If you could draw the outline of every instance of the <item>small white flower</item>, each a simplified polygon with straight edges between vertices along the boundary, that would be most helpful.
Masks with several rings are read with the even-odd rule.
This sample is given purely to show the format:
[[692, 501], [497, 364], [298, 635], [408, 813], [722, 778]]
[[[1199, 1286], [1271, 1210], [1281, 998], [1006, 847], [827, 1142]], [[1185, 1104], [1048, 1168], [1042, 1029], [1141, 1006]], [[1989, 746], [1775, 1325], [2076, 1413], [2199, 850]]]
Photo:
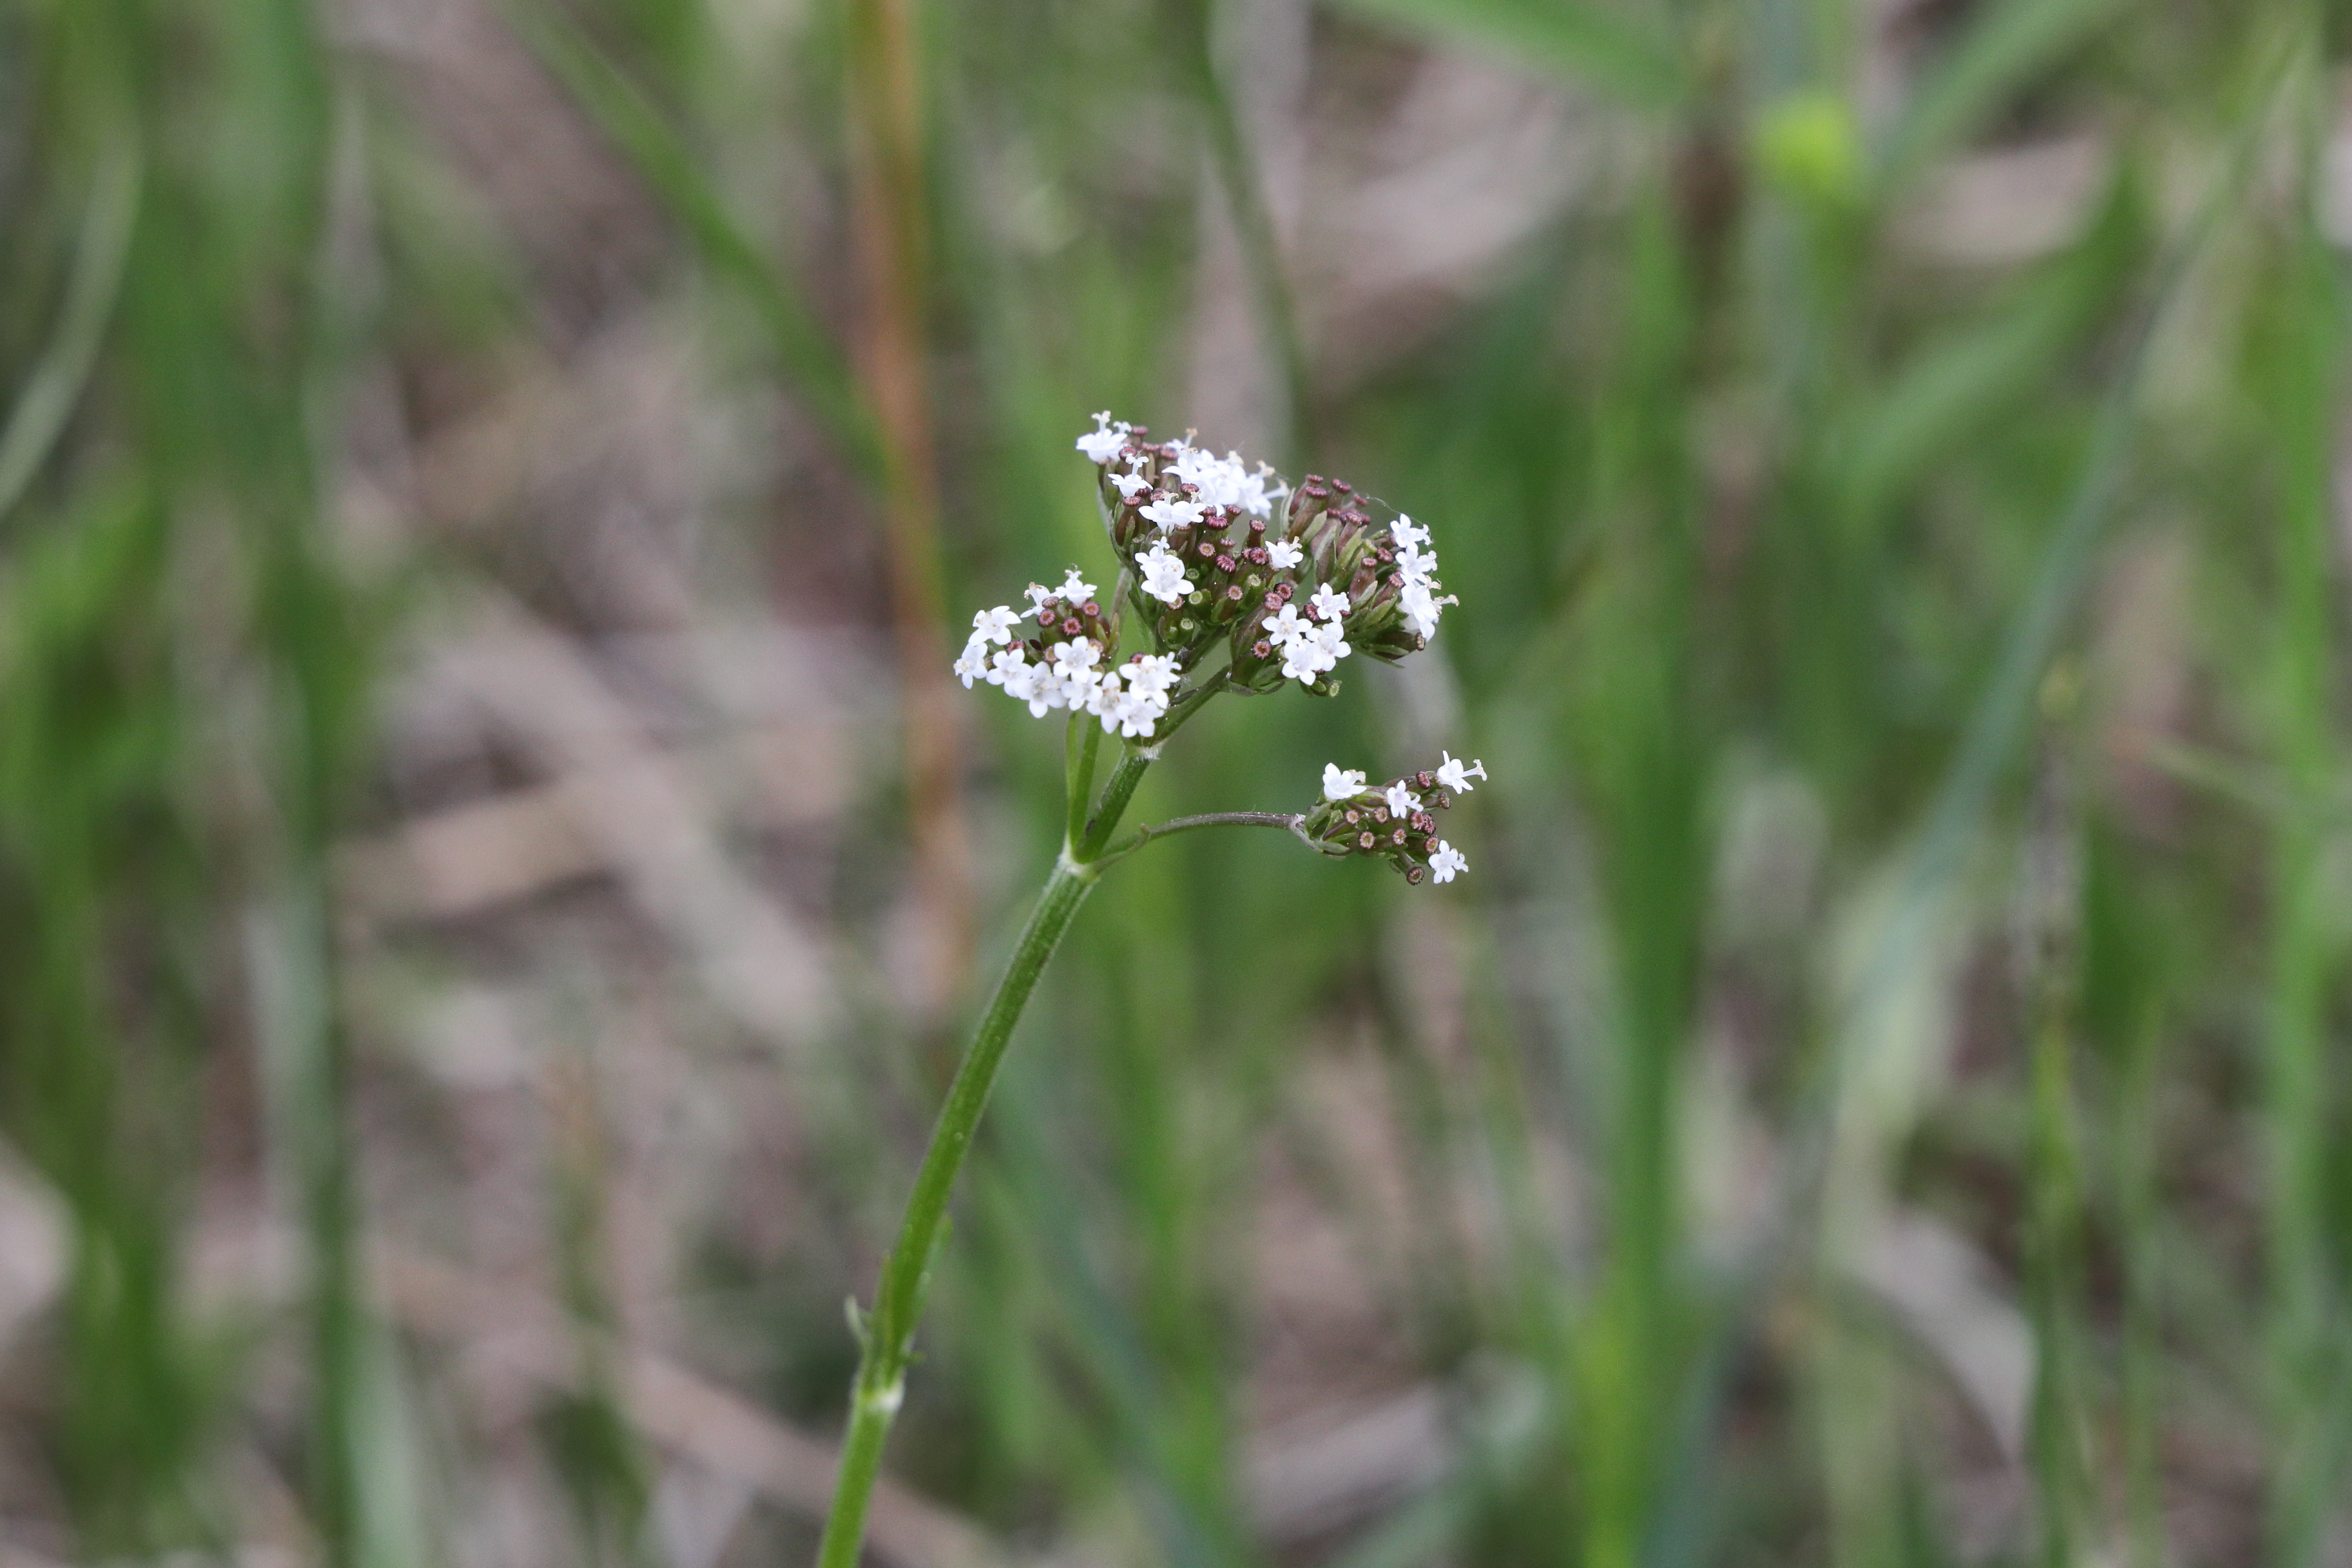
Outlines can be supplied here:
[[[1255, 473], [1244, 475], [1239, 481], [1235, 503], [1254, 517], [1270, 520], [1276, 502], [1289, 493], [1280, 478], [1267, 464], [1260, 461]], [[1237, 468], [1239, 460], [1229, 455]]]
[[1059, 672], [1073, 673], [1079, 670], [1093, 668], [1100, 663], [1102, 650], [1091, 638], [1077, 637], [1054, 646], [1045, 650], [1045, 658]]
[[1433, 582], [1438, 564], [1434, 552], [1427, 552], [1410, 543], [1404, 543], [1396, 551], [1396, 567], [1407, 584], [1429, 585]]
[[1140, 510], [1140, 515], [1157, 525], [1163, 534], [1179, 526], [1192, 525], [1200, 521], [1205, 510], [1203, 503], [1170, 497], [1160, 497]]
[[1418, 797], [1400, 780], [1386, 786], [1383, 792], [1384, 802], [1392, 816], [1400, 820], [1408, 820], [1421, 808]]
[[1457, 596], [1434, 597], [1425, 584], [1409, 582], [1400, 593], [1399, 603], [1403, 617], [1417, 634], [1425, 639], [1434, 635], [1439, 624], [1440, 605], [1458, 604]]
[[1118, 489], [1124, 500], [1132, 502], [1139, 494], [1150, 489], [1152, 484], [1149, 478], [1138, 471], [1110, 476], [1110, 480]]
[[1236, 454], [1229, 453], [1222, 459], [1204, 449], [1192, 447], [1188, 442], [1179, 447], [1174, 465], [1178, 483], [1196, 486], [1200, 501], [1206, 506], [1241, 506], [1245, 502], [1249, 475]]
[[1466, 766], [1460, 760], [1451, 758], [1450, 753], [1441, 751], [1442, 765], [1434, 772], [1438, 782], [1449, 790], [1463, 794], [1473, 793], [1469, 779], [1474, 776], [1483, 781], [1488, 778], [1482, 761], [1475, 761]]
[[1456, 876], [1466, 872], [1468, 866], [1466, 857], [1441, 838], [1429, 862], [1433, 881], [1442, 884], [1448, 882]]
[[960, 677], [965, 689], [971, 689], [976, 679], [984, 679], [988, 673], [988, 644], [976, 635], [966, 646], [953, 666], [954, 673]]
[[1108, 410], [1092, 415], [1097, 427], [1096, 431], [1083, 434], [1076, 438], [1075, 447], [1097, 465], [1108, 463], [1125, 447], [1131, 426], [1123, 422], [1114, 425]]
[[1181, 679], [1177, 661], [1173, 656], [1139, 655], [1127, 666], [1127, 679], [1130, 687], [1150, 695], [1163, 697]]
[[1058, 596], [1072, 606], [1081, 605], [1095, 596], [1095, 585], [1084, 580], [1076, 567], [1068, 570], [1065, 582], [1057, 591]]
[[1310, 598], [1310, 604], [1318, 618], [1326, 622], [1337, 623], [1349, 608], [1347, 597], [1335, 592], [1328, 585], [1320, 585]]
[[1066, 666], [1056, 671], [1056, 700], [1054, 705], [1076, 710], [1092, 710], [1102, 686], [1108, 685], [1116, 691], [1116, 679], [1107, 679], [1102, 672], [1088, 668]]
[[1013, 629], [1022, 617], [1008, 606], [1000, 605], [976, 614], [973, 620], [973, 642], [1003, 646], [1011, 641]]
[[1339, 622], [1333, 621], [1316, 626], [1311, 635], [1323, 660], [1322, 667], [1326, 671], [1335, 667], [1338, 659], [1349, 656], [1351, 648], [1344, 639], [1344, 629]]
[[993, 655], [986, 679], [990, 684], [999, 686], [1016, 695], [1024, 694], [1023, 690], [1016, 690], [1016, 681], [1025, 686], [1029, 672], [1034, 672], [1034, 667], [1028, 665], [1025, 647], [1022, 645], [1016, 644]]
[[1401, 552], [1428, 543], [1431, 536], [1427, 527], [1414, 525], [1409, 516], [1401, 514], [1391, 525], [1390, 530], [1392, 541]]
[[1143, 594], [1172, 605], [1181, 601], [1192, 586], [1181, 561], [1168, 550], [1164, 542], [1155, 542], [1151, 548], [1137, 560], [1141, 574], [1140, 587]]
[[1335, 803], [1351, 799], [1366, 791], [1366, 773], [1360, 770], [1342, 770], [1334, 763], [1327, 763], [1323, 772], [1322, 789], [1325, 800]]
[[1277, 570], [1289, 570], [1297, 566], [1303, 557], [1303, 550], [1297, 542], [1284, 539], [1269, 541], [1266, 547], [1271, 566]]
[[1034, 581], [1024, 592], [1030, 602], [1033, 614], [1042, 610], [1045, 603], [1055, 596], [1054, 591]]

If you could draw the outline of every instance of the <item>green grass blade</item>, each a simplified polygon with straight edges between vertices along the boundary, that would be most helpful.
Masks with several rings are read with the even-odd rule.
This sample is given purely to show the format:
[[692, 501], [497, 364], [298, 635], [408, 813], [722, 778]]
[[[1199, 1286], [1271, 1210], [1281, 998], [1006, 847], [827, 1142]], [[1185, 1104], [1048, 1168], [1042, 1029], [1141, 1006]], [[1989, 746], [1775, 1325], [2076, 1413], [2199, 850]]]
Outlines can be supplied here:
[[2013, 95], [2082, 44], [2121, 8], [2121, 0], [2005, 0], [1980, 12], [1958, 43], [1936, 68], [1892, 132], [1881, 160], [1879, 184], [1883, 196], [1899, 189], [1989, 123]]
[[518, 31], [686, 230], [708, 266], [741, 291], [762, 322], [779, 359], [803, 398], [860, 470], [872, 479], [882, 472], [881, 451], [849, 365], [776, 259], [769, 256], [736, 219], [699, 167], [685, 141], [635, 84], [572, 24], [550, 6], [519, 0], [508, 12]]
[[1500, 57], [1540, 73], [1605, 89], [1630, 103], [1654, 109], [1671, 107], [1687, 92], [1683, 66], [1666, 37], [1616, 11], [1575, 0], [1342, 0], [1347, 7], [1362, 15]]
[[136, 142], [125, 136], [107, 147], [99, 159], [56, 332], [11, 410], [5, 432], [0, 432], [0, 519], [14, 510], [63, 429], [90, 374], [121, 286], [139, 204], [142, 163]]

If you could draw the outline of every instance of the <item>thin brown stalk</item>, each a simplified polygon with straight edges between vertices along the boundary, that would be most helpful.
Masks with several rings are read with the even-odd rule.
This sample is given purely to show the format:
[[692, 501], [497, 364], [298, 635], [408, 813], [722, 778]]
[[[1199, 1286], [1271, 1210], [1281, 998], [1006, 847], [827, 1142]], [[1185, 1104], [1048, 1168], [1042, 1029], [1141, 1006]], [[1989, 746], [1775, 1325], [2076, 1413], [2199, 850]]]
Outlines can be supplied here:
[[852, 208], [860, 269], [866, 289], [857, 360], [881, 447], [881, 507], [888, 559], [910, 816], [911, 859], [925, 950], [916, 1006], [926, 1020], [941, 1016], [971, 958], [971, 861], [960, 796], [961, 749], [940, 614], [940, 496], [929, 387], [925, 279], [929, 267], [919, 43], [909, 0], [855, 0], [849, 48]]

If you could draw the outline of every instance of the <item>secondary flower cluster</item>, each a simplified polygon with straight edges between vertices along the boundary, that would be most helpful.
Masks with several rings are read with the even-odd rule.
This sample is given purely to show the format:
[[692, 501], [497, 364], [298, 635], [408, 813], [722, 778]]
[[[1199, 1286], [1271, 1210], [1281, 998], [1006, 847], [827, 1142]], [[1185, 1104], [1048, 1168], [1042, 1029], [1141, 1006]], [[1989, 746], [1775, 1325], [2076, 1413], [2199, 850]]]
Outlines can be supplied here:
[[1026, 592], [1040, 632], [1034, 637], [1016, 640], [1013, 631], [1029, 619], [1003, 605], [975, 615], [972, 632], [954, 668], [967, 689], [981, 679], [1027, 703], [1035, 717], [1061, 708], [1098, 716], [1105, 729], [1129, 738], [1148, 738], [1167, 710], [1181, 673], [1173, 658], [1138, 652], [1124, 665], [1105, 667], [1107, 653], [1117, 641], [1092, 585], [1073, 567], [1058, 590], [1033, 583]]
[[1484, 762], [1465, 763], [1442, 752], [1442, 765], [1375, 786], [1368, 784], [1364, 772], [1325, 765], [1320, 802], [1301, 819], [1300, 831], [1326, 853], [1336, 857], [1368, 856], [1386, 859], [1416, 885], [1426, 876], [1441, 884], [1468, 870], [1466, 857], [1438, 836], [1433, 812], [1449, 808], [1453, 795], [1472, 793], [1471, 779], [1486, 780]]

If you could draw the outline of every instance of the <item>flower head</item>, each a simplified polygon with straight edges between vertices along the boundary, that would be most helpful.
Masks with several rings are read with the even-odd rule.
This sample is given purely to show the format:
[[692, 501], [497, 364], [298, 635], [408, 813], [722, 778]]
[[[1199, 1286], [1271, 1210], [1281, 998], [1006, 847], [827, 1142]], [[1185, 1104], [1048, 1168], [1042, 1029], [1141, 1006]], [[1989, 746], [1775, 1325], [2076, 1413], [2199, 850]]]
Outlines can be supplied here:
[[[1024, 614], [1003, 605], [979, 612], [954, 672], [969, 688], [984, 679], [1042, 715], [1060, 709], [1090, 715], [1127, 740], [1164, 737], [1166, 718], [1221, 688], [1268, 694], [1292, 679], [1318, 696], [1337, 691], [1336, 668], [1357, 651], [1392, 663], [1425, 647], [1445, 604], [1429, 530], [1402, 516], [1376, 521], [1379, 505], [1342, 480], [1309, 474], [1294, 486], [1266, 466], [1196, 445], [1192, 436], [1163, 441], [1103, 410], [1075, 444], [1094, 464], [1119, 586], [1110, 601], [1074, 565], [1057, 587], [1030, 584]], [[1417, 881], [1429, 875], [1433, 810], [1485, 775], [1482, 764], [1448, 759], [1442, 787], [1435, 771], [1367, 790], [1361, 774], [1334, 769], [1326, 784], [1348, 792], [1323, 804], [1358, 819], [1316, 842], [1334, 852], [1382, 854]], [[1230, 657], [1209, 662], [1219, 641]], [[1186, 678], [1208, 671], [1188, 692]]]
[[1387, 861], [1415, 885], [1427, 879], [1446, 882], [1466, 869], [1466, 858], [1436, 835], [1436, 814], [1451, 805], [1436, 771], [1426, 770], [1376, 786], [1365, 786], [1362, 773], [1344, 771], [1334, 764], [1327, 765], [1321, 801], [1299, 818], [1299, 832], [1325, 854], [1339, 858], [1370, 858]]

